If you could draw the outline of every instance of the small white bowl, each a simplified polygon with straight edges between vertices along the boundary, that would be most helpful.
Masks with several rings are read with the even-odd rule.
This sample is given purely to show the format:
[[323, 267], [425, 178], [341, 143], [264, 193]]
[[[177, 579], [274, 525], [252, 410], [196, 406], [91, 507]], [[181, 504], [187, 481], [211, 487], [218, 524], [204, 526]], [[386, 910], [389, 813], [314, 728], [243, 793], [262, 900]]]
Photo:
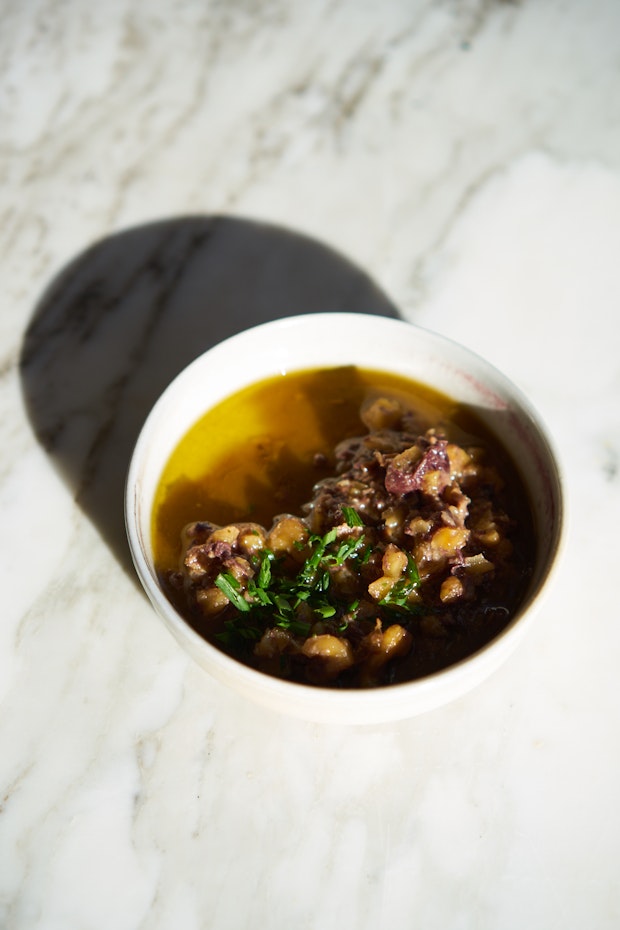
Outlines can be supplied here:
[[[344, 313], [321, 313], [287, 318], [257, 326], [228, 339], [205, 352], [175, 378], [152, 409], [139, 436], [130, 465], [126, 488], [125, 515], [128, 540], [136, 570], [148, 597], [182, 647], [210, 674], [245, 696], [275, 710], [306, 719], [339, 724], [371, 724], [406, 718], [439, 706], [464, 694], [498, 668], [513, 650], [539, 610], [561, 549], [564, 521], [562, 486], [557, 460], [541, 420], [518, 389], [489, 363], [450, 340], [405, 322], [372, 315]], [[174, 608], [161, 589], [154, 566], [151, 539], [152, 506], [159, 479], [169, 455], [187, 430], [212, 406], [243, 387], [273, 375], [302, 369], [348, 365], [398, 373], [433, 387], [457, 401], [475, 406], [480, 417], [489, 425], [516, 460], [532, 500], [539, 552], [527, 596], [516, 616], [500, 634], [480, 651], [451, 667], [416, 681], [364, 690], [338, 690], [304, 685], [278, 679], [250, 668], [225, 654], [199, 636]]]

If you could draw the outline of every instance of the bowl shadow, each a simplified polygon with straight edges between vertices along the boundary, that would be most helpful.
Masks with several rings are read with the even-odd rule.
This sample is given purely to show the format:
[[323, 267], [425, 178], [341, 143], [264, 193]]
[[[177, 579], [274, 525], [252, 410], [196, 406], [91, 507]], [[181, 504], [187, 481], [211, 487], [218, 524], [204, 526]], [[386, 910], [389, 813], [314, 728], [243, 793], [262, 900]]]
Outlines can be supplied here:
[[395, 306], [367, 274], [345, 257], [319, 241], [282, 227], [235, 217], [214, 215], [178, 217], [135, 227], [103, 239], [84, 251], [59, 272], [39, 301], [23, 340], [20, 361], [21, 384], [26, 408], [36, 436], [71, 489], [78, 504], [91, 519], [125, 571], [135, 578], [125, 532], [123, 502], [125, 478], [138, 433], [152, 406], [169, 383], [192, 360], [217, 343], [253, 325], [293, 315], [332, 311], [347, 311], [399, 318]]

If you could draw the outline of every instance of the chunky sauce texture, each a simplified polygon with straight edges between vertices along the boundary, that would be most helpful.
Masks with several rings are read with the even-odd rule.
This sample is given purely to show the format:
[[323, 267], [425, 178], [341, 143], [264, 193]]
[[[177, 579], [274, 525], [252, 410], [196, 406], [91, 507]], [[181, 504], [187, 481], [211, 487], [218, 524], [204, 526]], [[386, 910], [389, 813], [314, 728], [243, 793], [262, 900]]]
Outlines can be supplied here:
[[473, 411], [420, 384], [394, 375], [352, 367], [302, 371], [274, 377], [242, 390], [206, 413], [185, 435], [167, 463], [155, 498], [152, 532], [156, 567], [169, 598], [200, 634], [240, 660], [267, 673], [297, 681], [331, 687], [369, 687], [418, 678], [461, 660], [493, 638], [509, 621], [524, 596], [535, 557], [535, 541], [528, 499], [513, 462]]

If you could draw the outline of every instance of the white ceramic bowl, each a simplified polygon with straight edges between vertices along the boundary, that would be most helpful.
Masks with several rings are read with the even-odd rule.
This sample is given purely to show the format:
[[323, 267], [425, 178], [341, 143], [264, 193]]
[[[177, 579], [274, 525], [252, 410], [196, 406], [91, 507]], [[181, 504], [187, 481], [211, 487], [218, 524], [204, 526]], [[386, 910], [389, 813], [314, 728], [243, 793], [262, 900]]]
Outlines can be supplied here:
[[[145, 422], [134, 451], [127, 479], [125, 510], [128, 539], [136, 570], [147, 595], [179, 643], [205, 670], [240, 693], [272, 709], [310, 720], [343, 724], [372, 724], [409, 717], [442, 705], [479, 684], [507, 658], [538, 612], [560, 552], [564, 520], [562, 489], [557, 460], [540, 419], [518, 389], [486, 361], [452, 341], [404, 322], [377, 316], [345, 313], [321, 313], [287, 318], [258, 326], [220, 343], [195, 360], [165, 390]], [[151, 541], [151, 513], [155, 492], [164, 466], [173, 448], [193, 423], [212, 406], [244, 386], [275, 374], [309, 368], [347, 364], [393, 372], [421, 381], [460, 402], [471, 404], [514, 455], [531, 496], [539, 544], [537, 560], [527, 598], [506, 629], [484, 648], [456, 665], [417, 681], [365, 690], [332, 690], [283, 681], [254, 670], [233, 659], [204, 640], [183, 619], [163, 594], [154, 568]]]

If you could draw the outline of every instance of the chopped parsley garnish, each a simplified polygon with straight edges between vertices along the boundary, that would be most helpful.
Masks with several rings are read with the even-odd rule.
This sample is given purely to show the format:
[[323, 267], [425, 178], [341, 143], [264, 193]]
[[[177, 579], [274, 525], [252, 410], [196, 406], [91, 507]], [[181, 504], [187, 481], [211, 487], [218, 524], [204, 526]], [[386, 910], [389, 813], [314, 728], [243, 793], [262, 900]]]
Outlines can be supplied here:
[[404, 577], [398, 580], [384, 597], [378, 602], [382, 606], [405, 608], [410, 607], [409, 602], [409, 596], [420, 586], [420, 578], [416, 563], [411, 555], [407, 552], [407, 565], [405, 569]]
[[[357, 572], [370, 558], [372, 550], [363, 530], [364, 524], [358, 512], [352, 507], [342, 506], [344, 521], [355, 533], [338, 540], [338, 528], [334, 527], [322, 536], [311, 534], [306, 545], [311, 551], [295, 576], [282, 571], [282, 562], [270, 549], [264, 549], [254, 560], [255, 576], [248, 580], [245, 592], [237, 579], [230, 572], [222, 572], [214, 579], [216, 584], [242, 616], [226, 620], [223, 631], [216, 635], [219, 641], [233, 648], [243, 642], [257, 642], [268, 627], [275, 626], [301, 636], [307, 636], [316, 620], [334, 620], [338, 631], [343, 632], [355, 617], [360, 605], [360, 599], [347, 600], [333, 592], [331, 571], [346, 566]], [[408, 604], [408, 596], [419, 586], [420, 580], [415, 560], [409, 555], [404, 575], [378, 605], [414, 614], [416, 607]]]
[[251, 606], [244, 598], [240, 591], [241, 586], [237, 579], [230, 573], [220, 573], [215, 580], [215, 584], [219, 587], [229, 600], [239, 611], [246, 612], [251, 611]]
[[349, 506], [343, 506], [342, 511], [345, 521], [350, 527], [364, 526], [363, 520], [357, 511], [353, 508]]

